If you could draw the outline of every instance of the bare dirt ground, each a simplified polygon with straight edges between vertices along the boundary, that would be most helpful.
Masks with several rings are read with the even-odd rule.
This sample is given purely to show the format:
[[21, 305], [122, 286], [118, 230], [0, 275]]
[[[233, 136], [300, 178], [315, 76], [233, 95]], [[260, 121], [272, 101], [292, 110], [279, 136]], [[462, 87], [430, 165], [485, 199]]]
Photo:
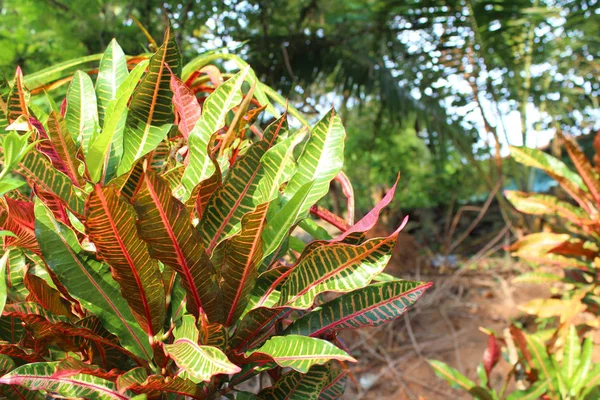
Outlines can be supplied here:
[[[406, 250], [399, 250], [402, 254], [396, 254], [385, 272], [404, 278], [435, 282], [433, 286], [409, 313], [392, 323], [382, 327], [344, 333], [342, 339], [359, 361], [350, 367], [352, 377], [348, 382], [345, 399], [470, 399], [470, 395], [453, 389], [434, 374], [426, 360], [431, 359], [441, 360], [458, 369], [468, 377], [475, 380], [477, 366], [481, 361], [489, 337], [480, 331], [479, 327], [491, 328], [499, 336], [512, 320], [526, 317], [516, 308], [532, 299], [549, 296], [549, 288], [539, 285], [515, 285], [510, 281], [524, 270], [510, 258], [490, 258], [479, 260], [468, 269], [442, 271], [429, 269], [423, 274], [418, 267], [410, 269], [400, 267], [407, 258]], [[491, 384], [496, 387], [501, 387], [509, 367], [502, 359], [492, 374]], [[398, 246], [405, 249], [411, 246]]]

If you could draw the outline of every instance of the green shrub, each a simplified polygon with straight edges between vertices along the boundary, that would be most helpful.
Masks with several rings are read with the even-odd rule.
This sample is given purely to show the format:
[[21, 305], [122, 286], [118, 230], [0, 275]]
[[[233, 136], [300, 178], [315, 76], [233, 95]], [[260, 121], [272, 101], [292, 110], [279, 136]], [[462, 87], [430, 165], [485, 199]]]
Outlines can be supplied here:
[[[400, 228], [388, 237], [366, 240], [365, 233], [376, 224], [380, 210], [392, 200], [393, 189], [372, 212], [335, 239], [321, 238], [306, 245], [291, 234], [299, 224], [312, 232], [320, 232], [308, 217], [311, 207], [328, 192], [330, 182], [342, 169], [345, 131], [334, 109], [309, 129], [291, 129], [276, 109], [286, 102], [273, 90], [258, 82], [252, 70], [235, 56], [207, 54], [183, 66], [176, 43], [168, 30], [161, 46], [154, 55], [127, 58], [114, 40], [101, 58], [95, 83], [87, 73], [72, 68], [88, 66], [89, 58], [61, 64], [23, 79], [19, 69], [12, 84], [2, 86], [0, 109], [3, 132], [3, 168], [0, 179], [4, 248], [0, 266], [0, 389], [7, 397], [117, 399], [141, 395], [150, 398], [219, 398], [337, 398], [343, 393], [348, 361], [355, 361], [337, 338], [339, 330], [381, 325], [400, 316], [422, 296], [430, 284], [379, 277], [390, 258]], [[273, 385], [253, 395], [239, 390], [240, 383], [267, 373]], [[230, 59], [242, 67], [235, 75], [223, 74], [208, 64], [219, 57]], [[55, 89], [70, 80], [66, 98], [60, 107], [43, 91]], [[263, 129], [257, 118], [264, 110], [275, 120]], [[290, 107], [289, 113], [306, 126], [303, 116]]]

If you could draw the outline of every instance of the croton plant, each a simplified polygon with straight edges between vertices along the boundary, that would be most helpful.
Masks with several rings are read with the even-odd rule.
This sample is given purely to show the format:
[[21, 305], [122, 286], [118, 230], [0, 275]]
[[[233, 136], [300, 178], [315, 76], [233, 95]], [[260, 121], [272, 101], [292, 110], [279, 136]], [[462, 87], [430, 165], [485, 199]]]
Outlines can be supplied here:
[[[98, 399], [154, 398], [333, 399], [342, 395], [348, 370], [346, 363], [356, 361], [337, 336], [340, 330], [380, 325], [398, 318], [421, 297], [430, 284], [400, 280], [383, 273], [401, 228], [385, 238], [365, 238], [393, 197], [395, 185], [379, 205], [354, 225], [351, 208], [345, 220], [314, 204], [328, 192], [331, 180], [338, 179], [348, 186], [341, 173], [345, 132], [340, 118], [333, 109], [311, 128], [299, 112], [292, 108], [280, 115], [286, 103], [274, 90], [257, 81], [255, 73], [237, 57], [216, 53], [200, 56], [185, 66], [169, 29], [156, 53], [128, 58], [114, 40], [104, 54], [62, 64], [24, 78], [18, 69], [13, 82], [0, 87], [0, 112], [3, 158], [0, 180], [3, 253], [0, 264], [0, 391], [8, 398], [75, 398]], [[332, 238], [314, 221], [315, 215], [341, 228], [340, 235]], [[227, 58], [240, 67], [236, 74], [221, 73], [212, 63]], [[248, 381], [266, 374], [271, 386], [252, 392]], [[296, 236], [298, 225], [316, 239], [307, 244]], [[63, 103], [54, 101], [68, 83]], [[288, 126], [288, 112], [297, 128]], [[90, 68], [89, 63], [99, 60], [99, 66]]]
[[563, 287], [553, 298], [536, 300], [525, 306], [525, 310], [542, 318], [559, 317], [565, 326], [580, 313], [584, 312], [593, 317], [590, 325], [597, 328], [597, 319], [600, 314], [600, 294], [598, 270], [600, 263], [600, 132], [593, 141], [596, 154], [592, 161], [588, 158], [573, 138], [560, 136], [574, 169], [562, 161], [538, 149], [520, 148], [512, 148], [511, 152], [515, 160], [528, 166], [541, 169], [556, 181], [562, 190], [557, 197], [547, 194], [507, 191], [506, 195], [510, 202], [521, 212], [542, 217], [547, 229], [541, 232], [530, 234], [522, 238], [512, 245], [510, 249], [517, 256], [534, 264], [536, 269], [516, 279], [522, 282], [546, 282], [555, 283]]

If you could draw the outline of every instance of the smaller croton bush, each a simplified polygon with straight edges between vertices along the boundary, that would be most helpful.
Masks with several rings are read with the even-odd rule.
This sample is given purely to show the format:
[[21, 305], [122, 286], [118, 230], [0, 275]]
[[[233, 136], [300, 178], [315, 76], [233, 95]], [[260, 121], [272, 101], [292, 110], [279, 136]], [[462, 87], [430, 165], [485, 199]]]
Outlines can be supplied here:
[[[518, 282], [553, 283], [560, 289], [552, 298], [535, 300], [523, 307], [525, 311], [535, 314], [542, 318], [559, 318], [564, 326], [582, 313], [588, 314], [594, 319], [599, 315], [600, 293], [598, 274], [600, 263], [600, 134], [597, 134], [594, 141], [595, 155], [592, 163], [572, 138], [560, 136], [575, 170], [558, 159], [537, 149], [521, 148], [512, 148], [511, 152], [515, 160], [528, 166], [540, 169], [557, 181], [567, 200], [546, 194], [507, 191], [506, 196], [516, 209], [524, 213], [541, 216], [548, 228], [544, 231], [527, 235], [512, 245], [510, 249], [519, 258], [530, 262], [535, 266], [535, 270], [517, 278]], [[596, 327], [596, 323], [592, 321], [591, 327]]]
[[[574, 399], [591, 400], [600, 398], [600, 363], [593, 363], [594, 343], [591, 337], [581, 340], [574, 325], [566, 326], [565, 341], [557, 340], [557, 332], [550, 330], [543, 330], [533, 333], [527, 333], [512, 324], [505, 332], [505, 338], [497, 339], [493, 333], [489, 333], [488, 345], [484, 353], [482, 362], [477, 369], [478, 383], [468, 378], [457, 370], [440, 361], [430, 360], [431, 365], [437, 375], [446, 381], [453, 387], [469, 393], [474, 400], [513, 400], [554, 399], [567, 400]], [[511, 367], [496, 387], [491, 378], [491, 372], [500, 359], [502, 354]]]
[[[92, 57], [62, 64], [25, 78], [18, 69], [14, 81], [0, 87], [0, 103], [3, 167], [0, 177], [3, 252], [0, 265], [0, 391], [9, 398], [48, 398], [125, 399], [137, 396], [155, 398], [333, 399], [343, 394], [348, 362], [356, 361], [337, 337], [340, 330], [380, 325], [398, 318], [423, 295], [430, 283], [403, 281], [382, 274], [397, 240], [399, 229], [387, 237], [367, 240], [364, 234], [376, 224], [380, 210], [392, 200], [395, 186], [375, 209], [354, 225], [313, 205], [329, 191], [330, 182], [341, 174], [345, 132], [339, 116], [332, 109], [309, 130], [299, 111], [288, 108], [302, 127], [293, 130], [279, 110], [286, 104], [276, 92], [259, 82], [251, 69], [235, 56], [213, 54], [201, 56], [184, 67], [173, 36], [167, 30], [162, 46], [152, 55], [127, 58], [114, 40], [89, 75], [72, 67], [85, 68]], [[345, 228], [338, 237], [328, 238], [310, 217], [311, 211]], [[257, 393], [243, 392], [243, 383], [262, 374], [269, 375], [271, 385]], [[241, 68], [235, 75], [222, 73], [210, 63], [220, 57], [235, 61]], [[316, 238], [307, 245], [293, 235], [299, 225]], [[62, 104], [54, 98], [68, 82], [68, 90]]]

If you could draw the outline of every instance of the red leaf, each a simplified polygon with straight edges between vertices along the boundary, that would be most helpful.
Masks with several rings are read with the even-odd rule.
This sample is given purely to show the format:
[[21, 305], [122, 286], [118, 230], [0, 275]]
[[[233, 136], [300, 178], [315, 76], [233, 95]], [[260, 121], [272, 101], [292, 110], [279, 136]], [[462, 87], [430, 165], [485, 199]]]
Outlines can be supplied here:
[[5, 196], [4, 199], [7, 216], [2, 229], [15, 233], [16, 237], [5, 236], [5, 248], [12, 245], [28, 249], [39, 255], [41, 252], [35, 236], [34, 225], [35, 220], [34, 211], [34, 202], [15, 200]]
[[97, 185], [91, 194], [86, 205], [86, 228], [90, 239], [96, 246], [98, 255], [110, 265], [113, 278], [119, 283], [121, 292], [128, 303], [137, 321], [147, 333], [151, 337], [162, 330], [165, 316], [165, 298], [164, 289], [157, 261], [151, 258], [146, 245], [138, 235], [136, 225], [136, 215], [132, 206], [125, 201], [114, 188]]
[[382, 210], [390, 204], [394, 197], [396, 188], [400, 178], [399, 174], [396, 181], [392, 187], [373, 209], [360, 220], [346, 231], [336, 238], [331, 241], [334, 242], [342, 241], [350, 236], [361, 235], [373, 228], [377, 222]]
[[148, 244], [152, 256], [175, 269], [180, 275], [183, 286], [186, 290], [187, 296], [187, 309], [198, 318], [203, 311], [213, 323], [222, 319], [222, 308], [220, 292], [217, 283], [216, 272], [202, 245], [202, 239], [196, 229], [191, 224], [189, 215], [184, 205], [171, 195], [170, 186], [155, 173], [147, 170], [142, 176], [134, 202], [139, 218], [140, 237]]
[[489, 336], [486, 350], [484, 351], [483, 360], [483, 364], [489, 381], [490, 374], [493, 368], [499, 360], [501, 353], [501, 351], [494, 334], [490, 334]]
[[178, 119], [178, 125], [179, 129], [185, 138], [187, 139], [191, 130], [192, 130], [199, 119], [201, 115], [201, 108], [193, 91], [178, 78], [173, 74], [171, 77], [171, 88], [173, 92], [173, 104], [176, 115]]

